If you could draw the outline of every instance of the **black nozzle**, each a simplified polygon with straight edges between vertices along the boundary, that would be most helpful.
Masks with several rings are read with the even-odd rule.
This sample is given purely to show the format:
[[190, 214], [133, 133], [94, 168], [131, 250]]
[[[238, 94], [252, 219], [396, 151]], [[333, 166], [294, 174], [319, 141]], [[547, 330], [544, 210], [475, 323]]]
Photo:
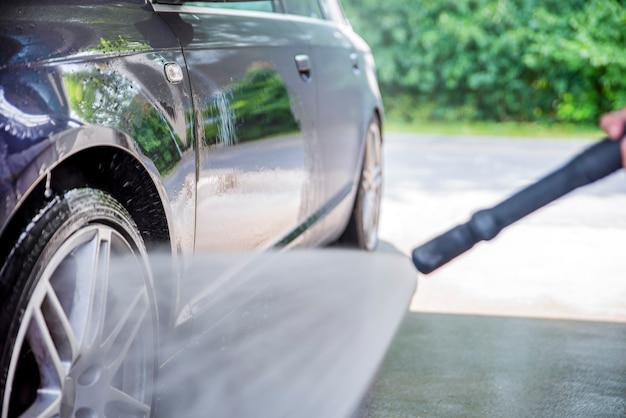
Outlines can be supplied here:
[[492, 239], [504, 228], [525, 216], [577, 188], [596, 181], [612, 173], [622, 167], [620, 148], [621, 141], [605, 139], [588, 148], [563, 166], [535, 183], [525, 188], [492, 208], [476, 212], [467, 223], [459, 225], [413, 250], [412, 256], [414, 264], [421, 273], [428, 274], [471, 248], [478, 242]]

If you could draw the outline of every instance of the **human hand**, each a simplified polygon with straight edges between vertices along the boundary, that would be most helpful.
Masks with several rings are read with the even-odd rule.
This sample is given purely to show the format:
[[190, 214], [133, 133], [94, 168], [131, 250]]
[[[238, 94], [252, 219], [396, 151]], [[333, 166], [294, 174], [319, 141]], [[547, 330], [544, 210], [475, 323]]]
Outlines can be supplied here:
[[[618, 110], [602, 115], [599, 121], [599, 125], [607, 134], [612, 140], [620, 140], [626, 133], [626, 107]], [[622, 165], [626, 168], [626, 141], [622, 141], [621, 145]]]

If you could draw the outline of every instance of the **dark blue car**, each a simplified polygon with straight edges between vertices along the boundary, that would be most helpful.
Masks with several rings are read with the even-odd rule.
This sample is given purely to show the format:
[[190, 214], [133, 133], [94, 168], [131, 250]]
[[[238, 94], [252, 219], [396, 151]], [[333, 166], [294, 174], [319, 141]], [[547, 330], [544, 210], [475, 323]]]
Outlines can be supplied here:
[[[154, 412], [154, 373], [173, 353], [163, 342], [180, 341], [195, 316], [179, 279], [156, 281], [150, 255], [152, 249], [166, 249], [181, 266], [195, 253], [324, 245], [335, 241], [366, 249], [375, 248], [381, 191], [381, 103], [371, 51], [347, 23], [337, 0], [164, 1], [134, 0], [29, 0], [2, 3], [0, 14], [0, 418], [19, 416], [148, 416]], [[115, 274], [112, 257], [131, 258], [135, 274]], [[125, 292], [112, 292], [121, 285]]]

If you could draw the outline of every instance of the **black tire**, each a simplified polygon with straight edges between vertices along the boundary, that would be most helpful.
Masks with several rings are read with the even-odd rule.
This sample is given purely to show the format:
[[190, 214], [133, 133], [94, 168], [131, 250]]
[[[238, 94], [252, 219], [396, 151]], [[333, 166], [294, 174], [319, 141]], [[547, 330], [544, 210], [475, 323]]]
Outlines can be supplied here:
[[150, 416], [155, 368], [156, 313], [151, 275], [143, 241], [129, 214], [114, 198], [102, 191], [87, 188], [73, 190], [54, 198], [34, 217], [8, 257], [0, 272], [0, 329], [2, 333], [0, 348], [0, 417], [29, 416]]
[[365, 147], [357, 194], [349, 222], [339, 241], [342, 244], [370, 251], [375, 249], [378, 243], [378, 226], [380, 215], [380, 206], [382, 195], [382, 139], [380, 123], [375, 115], [368, 126], [365, 141]]

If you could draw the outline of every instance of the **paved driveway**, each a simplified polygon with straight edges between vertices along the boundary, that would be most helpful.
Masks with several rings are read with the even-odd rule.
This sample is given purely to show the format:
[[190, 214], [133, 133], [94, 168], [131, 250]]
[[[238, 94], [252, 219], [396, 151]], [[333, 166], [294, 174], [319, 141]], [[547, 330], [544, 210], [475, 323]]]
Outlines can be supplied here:
[[[626, 180], [622, 171], [607, 179], [577, 191], [511, 226], [490, 242], [482, 244], [432, 274], [419, 277], [417, 293], [374, 382], [355, 416], [360, 418], [381, 417], [621, 417], [626, 416]], [[557, 166], [589, 144], [581, 141], [549, 141], [397, 135], [389, 134], [386, 145], [386, 185], [381, 224], [381, 237], [407, 254], [416, 245], [458, 223], [466, 221], [473, 211], [490, 206]]]
[[[478, 244], [474, 249], [428, 276], [420, 276], [417, 293], [411, 306], [413, 311], [579, 319], [626, 322], [626, 172], [620, 172], [593, 185], [585, 187], [538, 211], [505, 230], [491, 242]], [[467, 221], [473, 212], [492, 205], [557, 167], [590, 143], [582, 141], [547, 141], [493, 138], [467, 138], [389, 134], [386, 139], [385, 158], [386, 179], [380, 233], [382, 238], [408, 254], [413, 247], [459, 223]]]
[[391, 347], [380, 371], [355, 418], [422, 417], [580, 417], [625, 417], [626, 411], [626, 324], [615, 323], [421, 313], [408, 313]]

